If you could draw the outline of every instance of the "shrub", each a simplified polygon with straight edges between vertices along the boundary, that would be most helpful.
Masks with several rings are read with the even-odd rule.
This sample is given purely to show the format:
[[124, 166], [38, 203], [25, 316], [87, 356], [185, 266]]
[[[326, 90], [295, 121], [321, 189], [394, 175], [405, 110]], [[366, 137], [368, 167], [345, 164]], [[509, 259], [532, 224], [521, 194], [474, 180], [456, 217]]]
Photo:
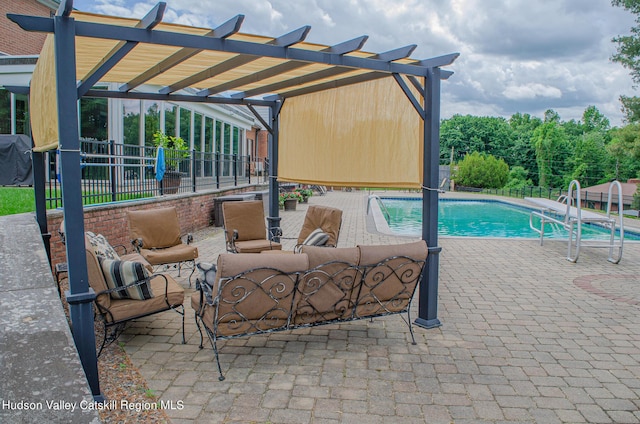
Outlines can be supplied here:
[[457, 185], [480, 188], [503, 188], [509, 179], [509, 167], [503, 159], [497, 159], [492, 155], [476, 152], [466, 155], [464, 159], [457, 164], [457, 170], [454, 176]]

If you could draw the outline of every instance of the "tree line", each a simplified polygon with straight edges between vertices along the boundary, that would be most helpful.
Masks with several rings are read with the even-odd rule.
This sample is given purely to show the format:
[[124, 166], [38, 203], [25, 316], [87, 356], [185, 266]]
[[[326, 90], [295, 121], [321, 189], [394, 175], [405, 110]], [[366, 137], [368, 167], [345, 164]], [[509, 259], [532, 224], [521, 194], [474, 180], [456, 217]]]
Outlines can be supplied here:
[[585, 187], [617, 179], [623, 181], [640, 176], [640, 123], [627, 124], [621, 128], [612, 128], [608, 119], [593, 105], [585, 109], [581, 120], [563, 121], [557, 112], [550, 110], [546, 111], [543, 119], [527, 114], [516, 113], [508, 119], [500, 117], [483, 117], [468, 115], [457, 115], [442, 121], [440, 129], [440, 153], [441, 163], [457, 165], [456, 179], [459, 184], [473, 187], [492, 188], [518, 188], [530, 185], [555, 188], [568, 186], [570, 180], [577, 179]]

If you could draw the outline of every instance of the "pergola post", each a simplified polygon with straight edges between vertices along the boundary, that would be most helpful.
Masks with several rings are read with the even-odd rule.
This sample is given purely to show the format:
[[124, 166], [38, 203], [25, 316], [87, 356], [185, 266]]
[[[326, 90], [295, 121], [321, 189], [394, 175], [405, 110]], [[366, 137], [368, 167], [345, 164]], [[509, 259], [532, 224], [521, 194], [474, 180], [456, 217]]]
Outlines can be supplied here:
[[270, 126], [268, 140], [269, 174], [269, 215], [267, 218], [269, 235], [271, 240], [278, 242], [280, 241], [279, 234], [280, 223], [279, 210], [279, 187], [277, 179], [278, 175], [278, 149], [279, 127], [279, 115], [281, 102], [275, 102], [269, 109], [269, 120]]
[[32, 151], [33, 181], [34, 187], [35, 207], [36, 217], [43, 240], [49, 263], [51, 264], [51, 254], [50, 241], [51, 235], [48, 230], [46, 211], [45, 174], [45, 166], [44, 153], [40, 152]]
[[439, 136], [440, 114], [440, 81], [441, 77], [439, 68], [429, 68], [425, 83], [424, 109], [425, 113], [424, 126], [423, 172], [422, 195], [422, 239], [426, 241], [429, 251], [426, 264], [420, 281], [419, 296], [419, 308], [418, 317], [415, 321], [416, 325], [426, 328], [438, 327], [442, 324], [437, 317], [439, 254], [442, 248], [438, 246], [438, 199], [439, 177]]
[[103, 400], [100, 391], [95, 344], [94, 317], [92, 303], [96, 296], [94, 291], [89, 287], [84, 238], [84, 222], [81, 186], [80, 146], [78, 128], [75, 44], [75, 20], [66, 15], [54, 17], [56, 83], [57, 95], [59, 147], [60, 153], [63, 203], [69, 288], [65, 294], [68, 302], [74, 340], [92, 393], [96, 400]]

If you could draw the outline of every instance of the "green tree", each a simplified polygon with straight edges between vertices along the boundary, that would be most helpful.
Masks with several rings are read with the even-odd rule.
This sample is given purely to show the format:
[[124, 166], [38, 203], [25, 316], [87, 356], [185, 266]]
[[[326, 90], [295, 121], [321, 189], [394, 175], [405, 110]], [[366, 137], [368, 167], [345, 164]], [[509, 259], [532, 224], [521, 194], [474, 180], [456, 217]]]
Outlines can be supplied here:
[[561, 121], [560, 115], [555, 111], [553, 109], [549, 109], [545, 111], [544, 116], [544, 123], [558, 123], [558, 125]]
[[533, 184], [532, 180], [528, 176], [528, 171], [521, 166], [515, 166], [510, 169], [509, 174], [508, 181], [504, 188], [509, 189], [521, 189], [528, 186], [532, 186]]
[[512, 132], [507, 121], [500, 117], [480, 117], [469, 115], [455, 115], [451, 118], [443, 121], [440, 128], [440, 157], [447, 160], [450, 156], [452, 147], [454, 151], [454, 161], [458, 161], [463, 158], [465, 154], [475, 152], [485, 152], [501, 158], [507, 158], [509, 154], [509, 149], [512, 143], [511, 136]]
[[508, 157], [510, 158], [509, 163], [511, 167], [522, 167], [526, 172], [525, 179], [530, 179], [532, 182], [537, 184], [538, 176], [538, 166], [536, 160], [535, 149], [533, 141], [534, 130], [542, 124], [542, 119], [527, 114], [515, 113], [509, 120], [509, 124], [512, 131], [512, 143], [509, 149]]
[[607, 154], [604, 145], [604, 139], [603, 134], [597, 131], [592, 131], [579, 139], [576, 144], [574, 152], [574, 168], [571, 177], [578, 180], [585, 187], [605, 182], [606, 178]]
[[[617, 44], [617, 52], [612, 56], [612, 60], [621, 64], [630, 71], [632, 78], [635, 83], [640, 83], [640, 25], [637, 25], [631, 28], [631, 34], [627, 35], [614, 37], [612, 41]], [[612, 0], [612, 6], [621, 7], [635, 15], [640, 15], [640, 0]], [[640, 24], [640, 17], [636, 16], [636, 23]]]
[[610, 129], [610, 122], [608, 118], [603, 114], [594, 106], [590, 104], [585, 110], [582, 117], [583, 127], [583, 132], [591, 132], [595, 131], [605, 135]]
[[502, 188], [507, 182], [509, 175], [509, 168], [504, 160], [495, 158], [494, 156], [476, 152], [466, 155], [464, 159], [457, 164], [457, 170], [454, 175], [455, 182], [460, 185], [479, 188]]
[[640, 123], [626, 125], [622, 128], [611, 130], [612, 140], [606, 147], [607, 151], [615, 161], [614, 171], [612, 177], [625, 182], [628, 178], [640, 177]]
[[[612, 61], [619, 63], [630, 71], [630, 75], [636, 84], [640, 82], [640, 25], [635, 25], [630, 30], [630, 35], [619, 35], [611, 40], [617, 44], [617, 52], [611, 57]], [[622, 104], [622, 110], [625, 114], [627, 123], [640, 122], [640, 99], [636, 96], [623, 96], [619, 97]], [[612, 6], [621, 7], [635, 15], [636, 15], [636, 24], [640, 24], [640, 0], [612, 0]]]
[[552, 119], [537, 127], [534, 133], [534, 143], [539, 173], [539, 185], [545, 187], [561, 187], [565, 186], [566, 162], [571, 156], [570, 147], [568, 143], [563, 129], [556, 119]]
[[627, 96], [621, 95], [619, 99], [622, 105], [622, 111], [625, 116], [625, 122], [630, 123], [640, 122], [640, 98], [635, 96]]

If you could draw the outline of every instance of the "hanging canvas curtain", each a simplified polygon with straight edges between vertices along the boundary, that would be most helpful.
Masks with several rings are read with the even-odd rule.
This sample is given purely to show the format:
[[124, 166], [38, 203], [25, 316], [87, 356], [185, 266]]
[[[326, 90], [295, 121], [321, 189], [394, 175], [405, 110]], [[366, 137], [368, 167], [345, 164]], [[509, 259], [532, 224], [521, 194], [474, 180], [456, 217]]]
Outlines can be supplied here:
[[422, 180], [423, 144], [423, 121], [395, 80], [390, 77], [287, 99], [283, 106], [280, 117], [278, 180], [333, 186], [405, 188], [420, 188]]
[[54, 149], [58, 147], [58, 113], [57, 104], [56, 77], [54, 55], [54, 35], [48, 35], [42, 50], [38, 59], [37, 65], [32, 76], [30, 90], [30, 119], [35, 151], [45, 151]]

